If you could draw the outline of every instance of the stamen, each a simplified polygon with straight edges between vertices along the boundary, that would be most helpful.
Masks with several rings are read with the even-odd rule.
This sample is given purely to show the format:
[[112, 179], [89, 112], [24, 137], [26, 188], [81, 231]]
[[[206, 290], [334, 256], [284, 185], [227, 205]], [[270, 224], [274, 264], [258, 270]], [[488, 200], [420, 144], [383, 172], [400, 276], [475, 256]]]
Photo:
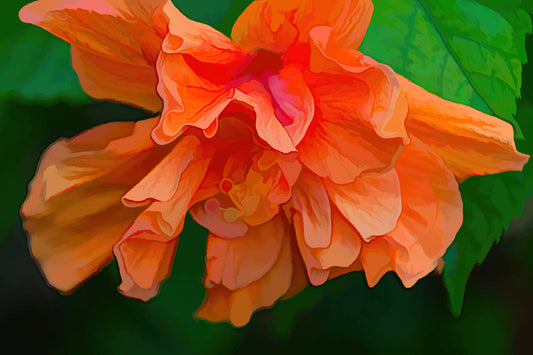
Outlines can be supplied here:
[[233, 184], [231, 180], [227, 179], [223, 179], [220, 183], [220, 185], [219, 187], [222, 192], [229, 193], [233, 187]]
[[235, 222], [242, 214], [238, 209], [231, 207], [229, 208], [227, 208], [224, 212], [224, 219], [228, 222]]
[[217, 199], [213, 198], [211, 198], [205, 202], [204, 209], [205, 207], [206, 212], [213, 212], [217, 211], [220, 207], [220, 203]]

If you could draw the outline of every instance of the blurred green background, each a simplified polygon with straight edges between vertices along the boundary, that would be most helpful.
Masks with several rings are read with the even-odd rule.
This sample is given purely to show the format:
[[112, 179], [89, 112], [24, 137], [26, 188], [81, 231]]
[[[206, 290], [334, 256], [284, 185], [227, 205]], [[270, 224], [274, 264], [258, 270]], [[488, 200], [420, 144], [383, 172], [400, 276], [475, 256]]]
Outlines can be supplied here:
[[[203, 297], [202, 278], [206, 231], [189, 220], [180, 243], [171, 277], [164, 283], [160, 295], [147, 304], [121, 296], [116, 289], [120, 281], [116, 265], [112, 264], [70, 296], [62, 296], [47, 286], [30, 256], [18, 211], [43, 150], [59, 137], [69, 137], [103, 122], [142, 119], [147, 117], [145, 113], [119, 104], [92, 101], [82, 91], [70, 65], [68, 45], [36, 27], [19, 23], [17, 12], [27, 1], [13, 0], [1, 4], [0, 76], [0, 152], [3, 165], [0, 171], [0, 195], [3, 199], [0, 222], [0, 352], [35, 353], [117, 354], [296, 353], [316, 353], [337, 352], [381, 354], [395, 353], [422, 354], [428, 353], [489, 354], [533, 354], [533, 200], [527, 199], [524, 215], [513, 221], [499, 244], [493, 247], [482, 265], [475, 267], [467, 286], [462, 316], [452, 317], [446, 290], [440, 275], [429, 275], [410, 289], [403, 288], [395, 275], [388, 273], [374, 289], [369, 289], [360, 274], [347, 275], [319, 287], [309, 287], [295, 298], [280, 302], [271, 310], [258, 312], [247, 326], [239, 329], [226, 324], [216, 324], [192, 318]], [[383, 10], [386, 0], [376, 1], [376, 19], [363, 46], [365, 52], [388, 64], [401, 66], [394, 69], [414, 80], [413, 75], [431, 87], [432, 71], [412, 58], [415, 51], [403, 53], [404, 63], [394, 62], [394, 42], [386, 42], [387, 34], [397, 35], [377, 26], [391, 16], [404, 24], [403, 15], [412, 13], [408, 0], [388, 1], [393, 6]], [[187, 15], [229, 34], [233, 22], [250, 0], [175, 0], [176, 5]], [[527, 64], [522, 75], [522, 97], [518, 102], [517, 119], [526, 138], [533, 140], [533, 64]], [[410, 44], [418, 51], [436, 55], [439, 43], [422, 47], [415, 41], [423, 35], [432, 9], [422, 5], [420, 11], [414, 11]], [[504, 5], [497, 1], [479, 0], [489, 11], [499, 11], [511, 24], [516, 13], [500, 8], [533, 10], [533, 1], [507, 0]], [[524, 198], [508, 208], [519, 209], [531, 190], [528, 184], [521, 192]], [[533, 59], [533, 37], [528, 37], [526, 44], [528, 57]], [[531, 154], [531, 142], [519, 141], [518, 148]], [[478, 109], [497, 110], [488, 100], [488, 107], [478, 100]], [[450, 88], [441, 82], [443, 95], [454, 96]], [[418, 4], [436, 4], [436, 1], [413, 1]], [[470, 94], [468, 103], [476, 106], [476, 99]], [[470, 2], [449, 0], [449, 4]], [[492, 232], [500, 236], [498, 226]], [[520, 178], [529, 181], [529, 175]]]

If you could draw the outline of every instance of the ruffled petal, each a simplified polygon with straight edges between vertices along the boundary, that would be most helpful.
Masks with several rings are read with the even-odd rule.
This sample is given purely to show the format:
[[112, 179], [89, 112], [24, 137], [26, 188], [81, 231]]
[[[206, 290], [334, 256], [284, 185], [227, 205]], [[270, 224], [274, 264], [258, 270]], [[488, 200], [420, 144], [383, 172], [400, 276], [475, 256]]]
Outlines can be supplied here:
[[24, 220], [24, 227], [29, 235], [31, 251], [41, 270], [50, 285], [64, 292], [70, 292], [82, 282], [98, 271], [111, 259], [113, 245], [120, 239], [140, 210], [125, 208], [120, 201], [122, 195], [141, 179], [161, 158], [168, 150], [156, 147], [150, 138], [150, 132], [158, 119], [134, 122], [109, 123], [83, 133], [69, 140], [61, 140], [51, 146], [43, 156], [36, 175], [30, 186], [29, 194], [22, 207], [21, 213]]
[[242, 326], [248, 323], [252, 314], [257, 310], [263, 308], [270, 307], [289, 290], [292, 282], [293, 264], [290, 238], [287, 233], [288, 229], [285, 225], [284, 227], [276, 233], [283, 235], [282, 242], [277, 258], [271, 268], [259, 279], [241, 288], [236, 289], [232, 291], [221, 285], [218, 285], [208, 289], [206, 297], [202, 305], [198, 311], [196, 316], [212, 321], [229, 321], [236, 326]]
[[82, 85], [88, 94], [96, 98], [117, 100], [136, 105], [153, 111], [161, 110], [161, 102], [155, 90], [157, 79], [155, 68], [155, 62], [162, 42], [162, 31], [166, 24], [154, 22], [154, 15], [166, 2], [173, 4], [167, 0], [150, 0], [146, 1], [134, 0], [40, 0], [29, 4], [20, 11], [22, 21], [37, 25], [72, 44], [73, 52], [73, 65], [79, 76]]
[[[152, 215], [157, 224], [157, 229], [162, 231], [168, 240], [175, 238], [182, 231], [185, 215], [190, 206], [198, 201], [193, 200], [206, 174], [213, 155], [213, 152], [210, 147], [200, 143], [195, 136], [188, 136], [174, 148], [173, 154], [171, 154], [157, 166], [142, 180], [123, 196], [123, 202], [129, 207], [138, 207], [150, 203], [141, 215]], [[192, 145], [185, 141], [197, 141], [196, 145], [195, 157], [190, 161], [183, 162], [184, 168], [180, 164], [180, 160], [175, 160], [175, 156], [180, 154], [175, 152], [184, 150]], [[175, 182], [164, 186], [153, 182], [166, 173], [175, 178]]]
[[326, 26], [331, 28], [333, 32], [332, 39], [336, 46], [357, 48], [362, 41], [371, 18], [374, 6], [370, 0], [334, 0], [326, 2], [322, 0], [258, 0], [249, 5], [237, 20], [232, 31], [232, 38], [243, 47], [250, 49], [263, 48], [276, 52], [284, 52], [291, 44], [308, 42], [311, 29], [317, 26]]
[[361, 237], [353, 227], [340, 213], [336, 208], [333, 208], [331, 214], [331, 221], [332, 227], [331, 242], [328, 247], [320, 248], [314, 248], [309, 246], [304, 240], [305, 234], [301, 215], [297, 213], [293, 215], [293, 220], [296, 237], [298, 244], [307, 272], [308, 277], [311, 283], [316, 286], [323, 284], [332, 276], [331, 271], [340, 268], [346, 268], [352, 265], [356, 260], [359, 255], [361, 247]]
[[452, 172], [447, 168], [439, 157], [428, 147], [417, 139], [413, 139], [412, 143], [405, 148], [396, 165], [401, 187], [402, 197], [402, 213], [398, 221], [397, 227], [385, 237], [389, 242], [393, 251], [394, 269], [401, 279], [406, 287], [411, 287], [418, 280], [434, 270], [439, 260], [453, 241], [463, 221], [463, 204], [457, 182]]
[[272, 268], [278, 257], [283, 240], [286, 236], [285, 224], [281, 218], [277, 217], [263, 225], [249, 228], [243, 237], [227, 239], [211, 234], [208, 239], [206, 258], [207, 272], [206, 283], [208, 288], [219, 284], [230, 290], [241, 288], [261, 278]]
[[306, 75], [306, 79], [317, 102], [317, 113], [310, 126], [305, 137], [297, 148], [300, 152], [300, 158], [305, 165], [319, 176], [326, 177], [339, 184], [351, 183], [361, 174], [370, 171], [377, 172], [389, 169], [394, 163], [403, 145], [409, 141], [404, 124], [407, 113], [407, 106], [394, 73], [389, 67], [378, 63], [354, 50], [344, 49], [333, 51], [327, 51], [327, 44], [330, 40], [330, 33], [319, 33], [320, 28], [315, 28], [312, 32], [313, 43], [310, 66], [311, 74]]
[[328, 194], [322, 180], [317, 176], [305, 170], [300, 176], [300, 178], [294, 188], [293, 193], [292, 204], [295, 210], [299, 213], [302, 231], [302, 237], [309, 248], [326, 248], [330, 245], [332, 236], [332, 221], [330, 205]]
[[353, 183], [344, 185], [339, 185], [326, 181], [326, 185], [330, 198], [342, 214], [356, 229], [365, 241], [370, 241], [372, 237], [379, 236], [389, 233], [395, 228], [402, 209], [402, 201], [400, 189], [400, 183], [396, 171], [393, 169], [378, 175], [368, 175], [362, 176], [357, 179]]
[[122, 282], [119, 289], [125, 296], [141, 300], [145, 302], [154, 297], [158, 294], [160, 285], [170, 274], [174, 257], [178, 242], [177, 238], [169, 240], [167, 236], [155, 227], [156, 225], [155, 221], [149, 220], [150, 215], [141, 215], [126, 232], [122, 238], [114, 247], [114, 251], [120, 271]]
[[[383, 238], [377, 238], [368, 243], [363, 243], [360, 254], [360, 262], [361, 266], [364, 271], [369, 287], [374, 287], [387, 272], [393, 270], [393, 260], [391, 247], [388, 241]], [[356, 268], [357, 264], [355, 264]]]
[[213, 135], [212, 128], [218, 116], [233, 99], [234, 91], [227, 84], [246, 62], [248, 55], [239, 47], [223, 34], [204, 24], [189, 20], [170, 3], [163, 7], [163, 15], [169, 23], [167, 35], [162, 44], [162, 50], [157, 62], [157, 70], [160, 80], [157, 87], [158, 92], [163, 100], [163, 109], [161, 122], [153, 133], [154, 140], [160, 144], [166, 144], [178, 137], [187, 127], [196, 127], [206, 131], [207, 136]]
[[426, 91], [422, 88], [402, 77], [398, 76], [402, 89], [406, 95], [409, 106], [407, 125], [409, 132], [426, 144], [443, 160], [446, 165], [457, 177], [461, 181], [469, 176], [499, 173], [510, 170], [521, 170], [530, 157], [518, 152], [515, 147], [513, 129], [509, 123], [466, 106], [442, 99]]
[[129, 297], [136, 298], [146, 301], [158, 294], [160, 284], [170, 273], [174, 252], [177, 245], [177, 237], [182, 231], [187, 210], [195, 203], [199, 188], [206, 174], [213, 155], [213, 151], [210, 146], [201, 143], [199, 139], [193, 136], [187, 136], [180, 140], [170, 153], [147, 175], [123, 196], [123, 203], [129, 207], [137, 207], [149, 204], [147, 208], [142, 212], [114, 248], [114, 252], [118, 262], [123, 282], [120, 287], [120, 291]]
[[291, 139], [293, 144], [296, 145], [302, 140], [314, 116], [315, 109], [314, 106], [314, 99], [303, 77], [301, 70], [294, 66], [285, 66], [276, 74], [269, 76], [268, 81], [268, 87], [273, 99], [276, 118], [281, 122]]
[[259, 82], [253, 81], [241, 85], [235, 93], [235, 100], [247, 104], [252, 108], [256, 115], [255, 120], [255, 124], [258, 136], [266, 142], [273, 148], [282, 153], [288, 153], [296, 151], [295, 145], [286, 129], [276, 116], [270, 96]]

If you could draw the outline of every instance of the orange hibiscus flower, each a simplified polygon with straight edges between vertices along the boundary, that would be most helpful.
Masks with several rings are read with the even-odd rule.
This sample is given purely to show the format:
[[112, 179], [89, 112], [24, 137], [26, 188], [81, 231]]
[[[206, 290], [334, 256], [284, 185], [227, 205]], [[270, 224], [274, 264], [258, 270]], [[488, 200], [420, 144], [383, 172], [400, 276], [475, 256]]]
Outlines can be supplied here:
[[111, 260], [114, 251], [123, 281], [120, 289], [126, 296], [147, 300], [156, 295], [160, 284], [169, 274], [186, 212], [210, 231], [206, 255], [206, 297], [198, 315], [213, 321], [228, 320], [237, 325], [246, 324], [255, 310], [266, 307], [310, 284], [317, 285], [346, 272], [363, 270], [371, 287], [388, 271], [394, 270], [407, 288], [434, 269], [462, 225], [462, 202], [457, 183], [469, 176], [521, 169], [529, 157], [515, 151], [512, 126], [502, 120], [434, 96], [357, 50], [371, 19], [373, 6], [370, 0], [255, 0], [234, 23], [232, 40], [208, 26], [188, 19], [167, 0], [38, 0], [21, 10], [21, 20], [39, 25], [72, 44], [73, 64], [87, 93], [97, 98], [123, 101], [161, 114], [157, 117], [136, 123], [110, 123], [52, 145], [44, 155], [22, 211], [33, 254], [49, 283], [65, 293], [72, 290]]

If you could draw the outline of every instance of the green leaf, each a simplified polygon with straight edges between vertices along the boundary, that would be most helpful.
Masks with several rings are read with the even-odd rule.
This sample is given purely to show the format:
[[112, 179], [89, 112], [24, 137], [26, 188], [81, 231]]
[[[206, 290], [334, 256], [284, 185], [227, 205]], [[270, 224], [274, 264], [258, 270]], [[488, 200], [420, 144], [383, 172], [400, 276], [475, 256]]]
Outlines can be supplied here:
[[0, 95], [25, 100], [33, 103], [48, 102], [65, 102], [78, 104], [89, 102], [89, 98], [83, 91], [76, 74], [72, 68], [69, 45], [63, 41], [34, 26], [27, 25], [26, 29], [11, 37], [4, 38], [0, 43], [0, 50], [7, 55], [3, 59], [3, 64], [0, 70], [1, 81], [0, 82]]
[[[394, 70], [430, 91], [446, 99], [468, 105], [511, 122], [515, 126], [517, 137], [523, 137], [516, 119], [516, 98], [520, 97], [522, 81], [522, 64], [526, 62], [525, 35], [531, 31], [531, 18], [520, 7], [520, 1], [470, 0], [374, 0], [375, 10], [371, 24], [361, 50], [381, 62], [389, 64]], [[503, 229], [507, 228], [512, 217], [518, 217], [523, 210], [525, 198], [531, 191], [532, 182], [529, 164], [523, 172], [515, 172], [467, 179], [460, 187], [464, 203], [464, 223], [454, 242], [445, 255], [444, 282], [449, 294], [452, 312], [457, 315], [461, 312], [466, 283], [474, 265], [483, 261], [493, 244], [499, 240]], [[518, 145], [526, 152], [533, 152], [529, 144]]]
[[521, 136], [514, 115], [516, 111], [515, 99], [520, 96], [521, 78], [521, 64], [527, 61], [524, 44], [525, 34], [531, 31], [531, 20], [523, 10], [517, 8], [500, 13], [475, 1], [469, 0], [442, 1], [436, 0], [376, 0], [374, 16], [362, 47], [362, 51], [391, 66], [399, 73], [409, 78], [433, 93], [459, 103], [475, 107], [487, 113], [494, 114], [512, 123], [517, 129], [517, 134]]
[[192, 1], [181, 1], [175, 0], [173, 1], [177, 8], [187, 16], [192, 19], [209, 25], [220, 31], [230, 37], [232, 27], [238, 17], [253, 0], [214, 0]]

